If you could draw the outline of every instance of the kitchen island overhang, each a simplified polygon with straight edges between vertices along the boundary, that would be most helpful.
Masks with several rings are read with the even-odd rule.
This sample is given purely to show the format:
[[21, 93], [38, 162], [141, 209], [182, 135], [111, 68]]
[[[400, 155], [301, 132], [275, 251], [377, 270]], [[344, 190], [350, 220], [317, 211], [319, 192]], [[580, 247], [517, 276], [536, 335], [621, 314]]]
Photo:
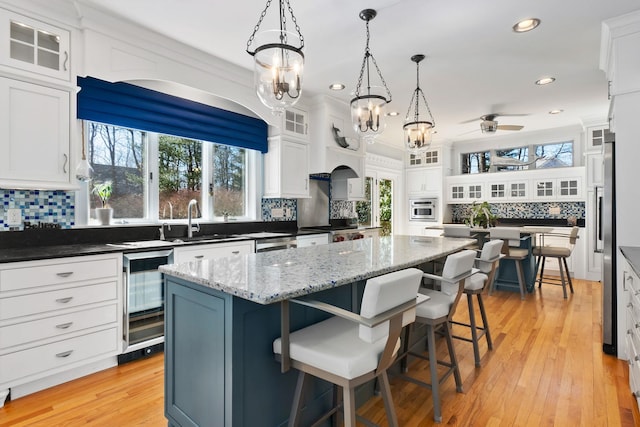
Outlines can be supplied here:
[[[165, 414], [171, 426], [253, 426], [257, 425], [276, 426], [286, 424], [296, 380], [295, 372], [281, 373], [272, 351], [272, 341], [280, 335], [280, 301], [311, 294], [317, 299], [348, 309], [358, 310], [366, 279], [410, 267], [419, 266], [458, 251], [476, 241], [471, 239], [413, 236], [389, 236], [378, 238], [354, 240], [326, 245], [205, 260], [160, 267], [165, 274], [166, 315], [165, 334]], [[311, 419], [331, 407], [331, 386], [320, 383], [314, 390], [306, 410]], [[326, 314], [297, 306], [292, 308], [290, 315], [291, 330], [295, 330], [326, 318]], [[372, 391], [364, 389], [363, 400]]]

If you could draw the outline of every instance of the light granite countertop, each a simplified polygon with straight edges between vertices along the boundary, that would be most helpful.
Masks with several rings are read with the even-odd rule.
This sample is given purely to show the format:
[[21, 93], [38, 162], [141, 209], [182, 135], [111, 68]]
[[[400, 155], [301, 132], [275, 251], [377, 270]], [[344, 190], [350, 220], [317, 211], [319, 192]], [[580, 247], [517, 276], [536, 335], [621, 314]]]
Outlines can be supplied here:
[[433, 260], [458, 251], [476, 240], [471, 239], [415, 236], [387, 236], [341, 242], [324, 245], [243, 255], [161, 266], [160, 270], [166, 274], [206, 287], [261, 304], [268, 304], [359, 281]]

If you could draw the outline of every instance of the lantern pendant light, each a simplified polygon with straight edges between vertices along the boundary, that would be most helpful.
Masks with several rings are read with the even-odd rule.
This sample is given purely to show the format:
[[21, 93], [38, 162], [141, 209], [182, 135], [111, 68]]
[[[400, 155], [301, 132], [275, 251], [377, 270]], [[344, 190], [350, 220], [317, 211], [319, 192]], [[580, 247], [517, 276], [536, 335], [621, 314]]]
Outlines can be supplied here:
[[[378, 13], [372, 9], [366, 9], [360, 12], [359, 17], [366, 22], [366, 46], [358, 81], [355, 92], [355, 96], [351, 101], [351, 110], [352, 122], [355, 130], [366, 142], [371, 143], [375, 142], [375, 137], [382, 133], [386, 125], [385, 120], [385, 115], [386, 105], [391, 102], [391, 94], [373, 55], [370, 50], [369, 45], [370, 36], [369, 27], [369, 21], [373, 19]], [[381, 82], [382, 86], [372, 86], [370, 79], [371, 64], [373, 64]], [[363, 91], [362, 85], [366, 72], [366, 86]]]
[[[298, 101], [302, 91], [304, 56], [302, 49], [304, 48], [304, 40], [290, 4], [289, 0], [279, 0], [279, 29], [265, 31], [258, 33], [259, 28], [267, 12], [272, 0], [268, 0], [253, 31], [247, 43], [247, 51], [254, 59], [254, 83], [257, 95], [263, 104], [272, 110], [273, 114], [280, 114], [288, 107], [292, 106]], [[286, 11], [290, 14], [296, 33], [287, 31]], [[252, 51], [251, 46], [254, 42], [260, 45]]]
[[[420, 87], [419, 80], [419, 64], [426, 56], [419, 54], [411, 57], [411, 60], [416, 63], [416, 88], [413, 93], [405, 119], [405, 123], [403, 127], [404, 133], [404, 138], [408, 149], [413, 152], [418, 152], [426, 150], [430, 144], [435, 123], [424, 93]], [[427, 117], [420, 117], [420, 100], [421, 98], [426, 108]], [[412, 106], [414, 111], [411, 117]]]

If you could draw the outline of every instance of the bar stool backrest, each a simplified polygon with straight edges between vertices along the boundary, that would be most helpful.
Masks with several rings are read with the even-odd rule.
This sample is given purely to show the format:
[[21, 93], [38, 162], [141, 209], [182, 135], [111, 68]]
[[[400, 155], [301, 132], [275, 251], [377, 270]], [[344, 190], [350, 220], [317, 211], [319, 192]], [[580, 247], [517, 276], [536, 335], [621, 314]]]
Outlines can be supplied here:
[[499, 239], [491, 240], [487, 242], [483, 245], [481, 253], [478, 261], [476, 266], [481, 272], [486, 273], [490, 273], [493, 267], [493, 262], [489, 262], [489, 260], [493, 260], [500, 255], [503, 245], [503, 241]]
[[[447, 256], [442, 273], [442, 279], [452, 279], [457, 277], [472, 270], [476, 256], [476, 252], [472, 250], [464, 250]], [[456, 282], [441, 281], [441, 291], [447, 295], [453, 296], [459, 292], [459, 284]]]
[[[360, 315], [368, 319], [372, 318], [384, 312], [416, 298], [423, 274], [422, 270], [414, 268], [409, 268], [372, 278], [367, 280], [363, 296]], [[359, 337], [366, 342], [372, 343], [387, 336], [389, 329], [389, 321], [371, 328], [364, 325], [359, 325]], [[415, 321], [415, 307], [403, 314], [403, 327]]]

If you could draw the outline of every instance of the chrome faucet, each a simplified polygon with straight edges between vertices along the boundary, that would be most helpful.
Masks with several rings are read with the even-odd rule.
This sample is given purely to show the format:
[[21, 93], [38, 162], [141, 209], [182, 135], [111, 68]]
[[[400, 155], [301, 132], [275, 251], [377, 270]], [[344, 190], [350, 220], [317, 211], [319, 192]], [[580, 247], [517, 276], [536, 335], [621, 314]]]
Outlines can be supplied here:
[[[189, 201], [187, 213], [188, 222], [187, 235], [188, 239], [193, 237], [194, 227], [192, 227], [192, 207], [194, 206], [196, 207], [197, 215], [200, 215], [200, 211], [199, 206], [197, 200], [193, 199]], [[195, 227], [195, 231], [198, 232], [200, 231], [200, 227], [198, 223], [196, 229]]]
[[167, 204], [169, 207], [169, 219], [172, 220], [173, 220], [173, 207], [171, 202], [166, 202], [165, 206], [163, 208], [163, 218], [166, 218], [166, 210]]
[[160, 236], [160, 240], [165, 240], [165, 234], [164, 229], [166, 225], [168, 231], [171, 231], [171, 225], [167, 223], [162, 223], [160, 229], [159, 227]]

